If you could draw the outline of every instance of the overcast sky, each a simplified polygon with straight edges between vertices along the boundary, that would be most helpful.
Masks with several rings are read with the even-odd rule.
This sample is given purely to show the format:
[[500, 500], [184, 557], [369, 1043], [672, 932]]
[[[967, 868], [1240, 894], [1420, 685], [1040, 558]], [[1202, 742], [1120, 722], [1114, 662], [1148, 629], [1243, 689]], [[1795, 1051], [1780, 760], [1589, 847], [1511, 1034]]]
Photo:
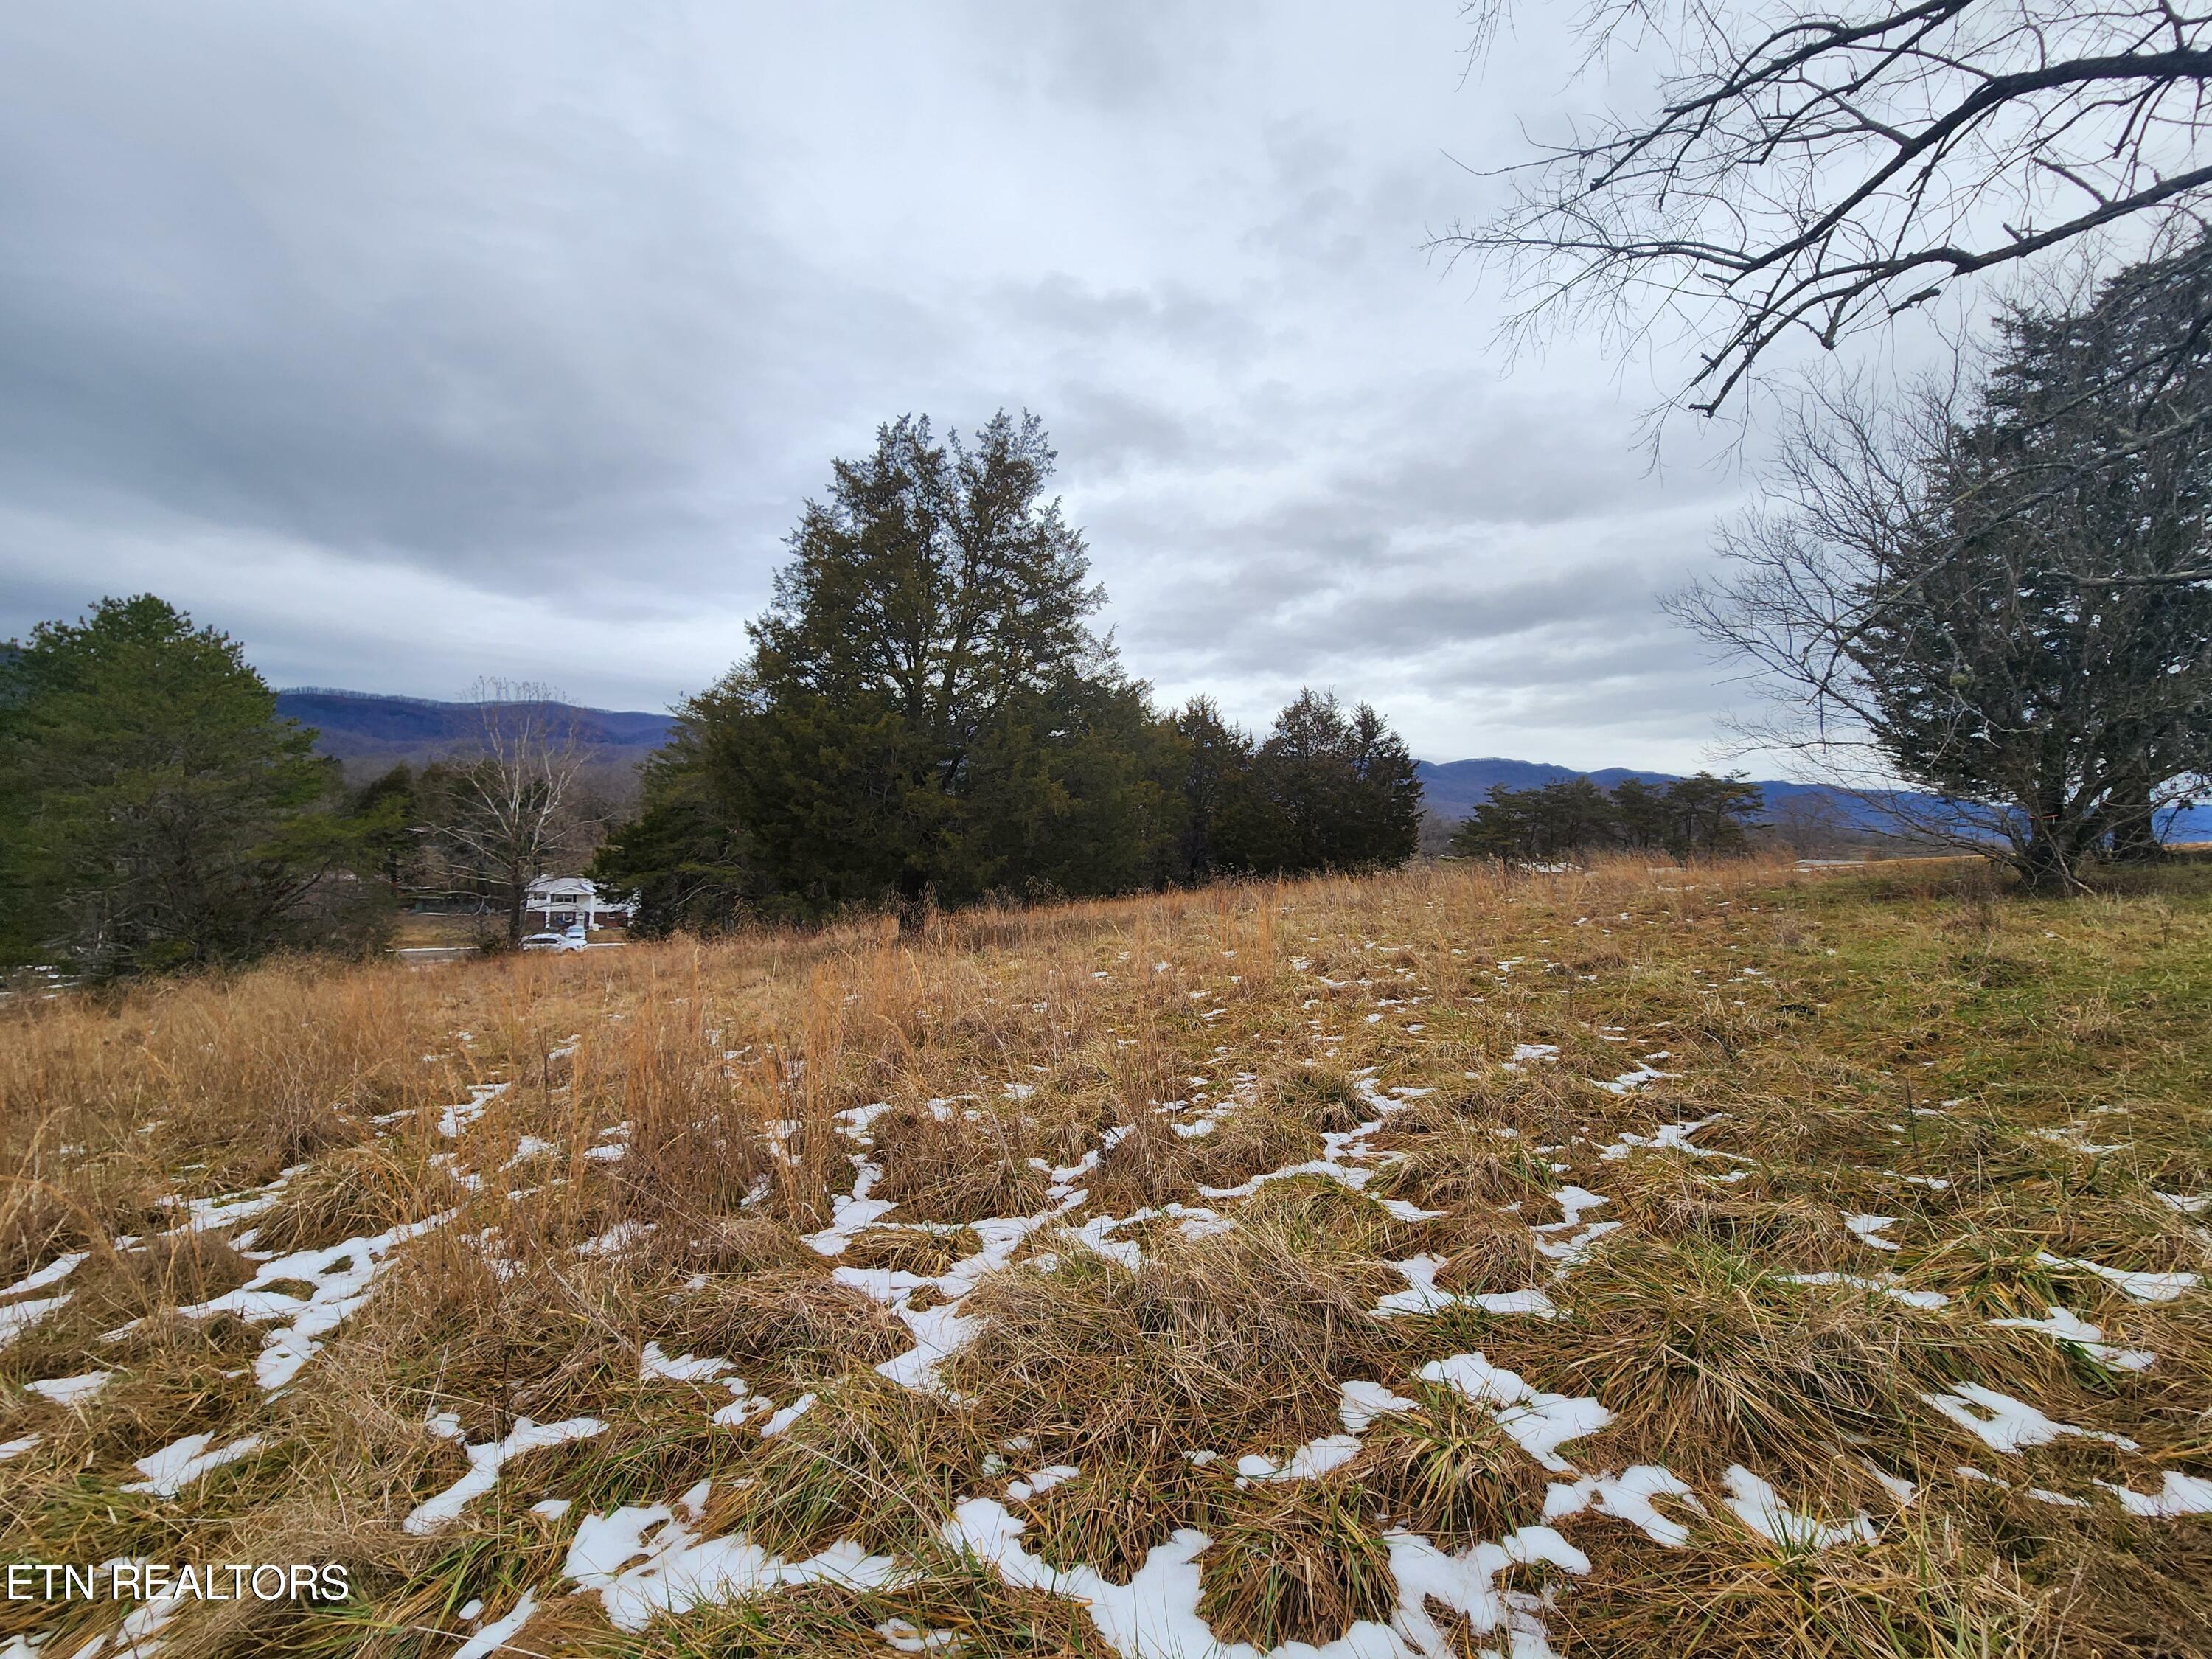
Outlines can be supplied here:
[[0, 12], [0, 635], [112, 593], [152, 590], [239, 636], [270, 681], [454, 697], [481, 673], [553, 682], [578, 702], [651, 709], [706, 685], [739, 654], [802, 499], [900, 412], [970, 428], [1000, 406], [1036, 410], [1055, 438], [1069, 513], [1086, 531], [1126, 662], [1170, 701], [1206, 691], [1255, 726], [1305, 681], [1376, 702], [1420, 753], [1687, 768], [1709, 759], [1715, 713], [1736, 694], [1653, 603], [1695, 565], [1746, 483], [1692, 432], [1651, 472], [1634, 429], [1672, 366], [1613, 361], [1586, 340], [1510, 364], [1492, 344], [1500, 299], [1423, 247], [1494, 189], [1468, 171], [1522, 154], [1519, 131], [1600, 103], [1538, 8], [1471, 73], [1457, 0], [1395, 4], [608, 5], [148, 2]]

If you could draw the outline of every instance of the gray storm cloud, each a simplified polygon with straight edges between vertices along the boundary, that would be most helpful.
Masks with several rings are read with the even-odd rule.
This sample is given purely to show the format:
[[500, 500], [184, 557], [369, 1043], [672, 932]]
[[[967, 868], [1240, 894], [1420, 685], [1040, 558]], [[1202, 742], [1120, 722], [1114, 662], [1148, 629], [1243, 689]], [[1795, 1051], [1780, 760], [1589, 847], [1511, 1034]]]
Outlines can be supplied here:
[[1510, 753], [1586, 763], [1694, 764], [1729, 691], [1650, 601], [1705, 558], [1709, 529], [1742, 487], [1694, 447], [1655, 473], [1634, 441], [1652, 381], [1577, 342], [1510, 368], [1491, 343], [1497, 313], [1470, 272], [1439, 267], [1423, 244], [1488, 188], [1458, 161], [1514, 154], [1520, 126], [1589, 96], [1534, 17], [1488, 73], [1468, 76], [1458, 6], [705, 9], [639, 5], [295, 7], [213, 3], [11, 9], [0, 37], [0, 633], [76, 611], [101, 592], [152, 588], [240, 635], [271, 678], [449, 696], [486, 672], [556, 682], [580, 700], [650, 708], [709, 682], [737, 655], [801, 501], [885, 418], [915, 410], [967, 427], [1004, 404], [1045, 416], [1127, 662], [1170, 699], [1206, 691], [1254, 722], [1305, 679], [1376, 701], [1426, 756]]

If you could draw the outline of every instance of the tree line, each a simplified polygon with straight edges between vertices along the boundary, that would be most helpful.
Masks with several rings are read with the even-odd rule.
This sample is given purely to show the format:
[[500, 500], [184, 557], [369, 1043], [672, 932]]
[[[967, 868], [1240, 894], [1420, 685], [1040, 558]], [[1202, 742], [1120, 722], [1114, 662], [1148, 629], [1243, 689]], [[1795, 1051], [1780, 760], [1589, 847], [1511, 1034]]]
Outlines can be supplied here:
[[726, 927], [751, 918], [807, 921], [880, 907], [914, 921], [934, 904], [1127, 892], [1237, 875], [1369, 869], [1402, 862], [1417, 847], [1421, 793], [1412, 756], [1373, 708], [1302, 690], [1261, 737], [1242, 731], [1203, 697], [1163, 713], [1089, 622], [1103, 604], [1080, 535], [1044, 494], [1054, 459], [1038, 422], [999, 416], [969, 441], [933, 439], [926, 418], [887, 424], [869, 456], [836, 463], [825, 499], [806, 505], [749, 653], [720, 683], [684, 704], [670, 742], [645, 766], [641, 811], [603, 837], [607, 811], [579, 787], [585, 749], [548, 688], [480, 682], [472, 751], [349, 787], [228, 636], [151, 595], [101, 600], [77, 623], [49, 622], [1, 651], [0, 964], [47, 963], [91, 978], [239, 962], [284, 948], [367, 948], [380, 940], [400, 898], [431, 889], [493, 912], [508, 944], [522, 937], [529, 881], [590, 856], [600, 882], [639, 895], [645, 930]]
[[1307, 689], [1280, 712], [1264, 739], [1240, 731], [1205, 698], [1163, 714], [1090, 620], [1103, 604], [1081, 534], [1046, 494], [1055, 459], [1040, 422], [1000, 414], [971, 437], [936, 438], [926, 416], [886, 423], [869, 455], [836, 462], [824, 498], [806, 502], [765, 614], [748, 626], [750, 652], [712, 688], [683, 703], [671, 742], [645, 766], [643, 812], [612, 835], [593, 866], [598, 879], [640, 895], [645, 928], [724, 927], [747, 916], [817, 918], [855, 907], [891, 906], [909, 923], [933, 904], [961, 905], [985, 897], [1105, 895], [1243, 874], [1368, 868], [1403, 861], [1417, 846], [1420, 793], [1412, 756], [1373, 708]]
[[1740, 779], [1703, 773], [1658, 787], [1631, 776], [1608, 790], [1583, 776], [1519, 790], [1496, 785], [1451, 838], [1451, 853], [1523, 863], [1547, 861], [1613, 849], [1666, 853], [1675, 859], [1719, 856], [1744, 851], [1764, 801], [1759, 787]]

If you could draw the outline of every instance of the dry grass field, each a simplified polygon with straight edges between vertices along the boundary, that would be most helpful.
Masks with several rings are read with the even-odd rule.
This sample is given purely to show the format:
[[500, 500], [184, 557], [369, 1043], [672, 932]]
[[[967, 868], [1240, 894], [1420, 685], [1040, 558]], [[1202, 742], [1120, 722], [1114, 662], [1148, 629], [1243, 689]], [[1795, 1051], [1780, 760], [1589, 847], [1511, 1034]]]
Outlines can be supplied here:
[[2212, 1652], [2212, 867], [2180, 866], [2079, 902], [2024, 902], [1957, 864], [1799, 875], [1782, 863], [1656, 872], [1639, 864], [1514, 878], [1470, 866], [947, 919], [911, 945], [874, 927], [408, 968], [304, 963], [0, 1011], [0, 1561], [342, 1564], [343, 1600], [0, 1601], [0, 1656], [945, 1655], [2066, 1655]]

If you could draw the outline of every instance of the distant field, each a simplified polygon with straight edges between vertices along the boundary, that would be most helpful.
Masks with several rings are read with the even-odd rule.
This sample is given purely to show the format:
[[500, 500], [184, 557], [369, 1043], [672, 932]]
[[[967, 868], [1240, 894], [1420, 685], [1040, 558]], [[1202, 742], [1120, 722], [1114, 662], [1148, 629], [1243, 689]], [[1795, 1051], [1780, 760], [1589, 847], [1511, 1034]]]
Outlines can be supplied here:
[[2212, 1652], [2212, 866], [2180, 866], [2077, 903], [2021, 902], [1950, 861], [1801, 874], [1783, 862], [1655, 873], [1640, 863], [1511, 880], [1473, 866], [951, 919], [911, 946], [878, 927], [409, 967], [304, 964], [0, 1011], [0, 1561], [329, 1562], [348, 1569], [343, 1601], [125, 1604], [0, 1600], [0, 1656], [223, 1655], [2173, 1655]]

